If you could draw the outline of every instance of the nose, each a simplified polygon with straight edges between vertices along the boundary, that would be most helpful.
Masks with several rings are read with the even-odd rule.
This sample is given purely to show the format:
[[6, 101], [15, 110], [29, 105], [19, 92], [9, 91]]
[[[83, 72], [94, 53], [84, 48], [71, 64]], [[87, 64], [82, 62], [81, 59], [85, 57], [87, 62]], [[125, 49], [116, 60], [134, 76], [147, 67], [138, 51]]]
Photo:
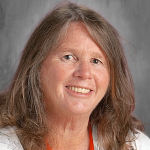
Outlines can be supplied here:
[[84, 62], [79, 62], [75, 69], [74, 73], [73, 74], [74, 77], [77, 77], [85, 80], [86, 79], [91, 79], [91, 74], [92, 76], [91, 71], [90, 64], [88, 62], [82, 61]]

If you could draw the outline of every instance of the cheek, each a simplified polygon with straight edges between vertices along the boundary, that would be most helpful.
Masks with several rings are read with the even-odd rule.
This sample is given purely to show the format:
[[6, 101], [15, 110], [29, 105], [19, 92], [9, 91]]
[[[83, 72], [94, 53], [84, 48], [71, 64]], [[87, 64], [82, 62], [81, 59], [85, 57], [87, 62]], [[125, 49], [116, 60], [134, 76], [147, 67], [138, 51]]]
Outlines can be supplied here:
[[110, 77], [108, 73], [104, 74], [104, 75], [102, 79], [102, 81], [106, 86], [107, 88], [108, 86], [110, 81]]
[[103, 72], [97, 76], [97, 81], [98, 85], [97, 83], [97, 88], [101, 91], [106, 92], [108, 88], [110, 81], [110, 76], [108, 72]]
[[64, 69], [63, 69], [64, 67], [57, 66], [53, 65], [52, 67], [43, 67], [43, 69], [41, 71], [41, 80], [43, 88], [46, 94], [47, 93], [54, 93], [55, 91], [58, 92], [59, 90], [59, 93], [61, 89], [63, 85], [63, 84], [68, 78], [68, 72]]

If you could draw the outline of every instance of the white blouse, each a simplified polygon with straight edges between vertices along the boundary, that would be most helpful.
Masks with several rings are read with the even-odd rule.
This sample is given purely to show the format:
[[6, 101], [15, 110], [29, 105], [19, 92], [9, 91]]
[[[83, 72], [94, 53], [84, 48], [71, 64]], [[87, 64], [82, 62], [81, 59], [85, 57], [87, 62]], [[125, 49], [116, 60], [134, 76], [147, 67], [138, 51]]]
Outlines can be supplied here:
[[[14, 127], [8, 127], [0, 129], [0, 150], [23, 150], [23, 148], [16, 134], [14, 129], [12, 128]], [[133, 147], [132, 150], [134, 150], [150, 150], [150, 139], [143, 133], [139, 131], [138, 130], [139, 134], [138, 133], [137, 138], [132, 145], [135, 148], [133, 149]], [[92, 131], [93, 136], [94, 150], [104, 150], [100, 148], [99, 149], [96, 135], [97, 133], [96, 128], [93, 128]]]
[[0, 129], [0, 150], [23, 150], [23, 148], [16, 134], [15, 133], [14, 129], [11, 127], [8, 127]]

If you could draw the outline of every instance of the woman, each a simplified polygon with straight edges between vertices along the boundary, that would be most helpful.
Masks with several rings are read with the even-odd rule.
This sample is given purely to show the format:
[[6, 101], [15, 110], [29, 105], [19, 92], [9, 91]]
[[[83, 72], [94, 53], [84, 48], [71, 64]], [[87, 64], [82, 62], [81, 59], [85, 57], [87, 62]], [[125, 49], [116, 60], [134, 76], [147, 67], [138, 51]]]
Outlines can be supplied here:
[[92, 10], [72, 3], [68, 3], [58, 7], [48, 14], [32, 34], [22, 54], [21, 60], [12, 83], [8, 90], [0, 95], [0, 145], [3, 150], [11, 149], [20, 150], [77, 150], [103, 150], [123, 150], [127, 149], [150, 150], [150, 141], [148, 137], [142, 133], [143, 129], [143, 125], [131, 115], [135, 105], [132, 80], [117, 31], [102, 17]]

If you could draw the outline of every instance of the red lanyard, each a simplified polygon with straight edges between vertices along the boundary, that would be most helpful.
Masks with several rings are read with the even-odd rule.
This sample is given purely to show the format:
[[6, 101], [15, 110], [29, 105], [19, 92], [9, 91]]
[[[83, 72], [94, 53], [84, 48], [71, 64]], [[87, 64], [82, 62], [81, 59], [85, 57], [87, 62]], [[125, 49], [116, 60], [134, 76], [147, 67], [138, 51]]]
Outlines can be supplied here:
[[52, 150], [52, 149], [47, 141], [46, 142], [46, 150]]
[[94, 150], [94, 146], [93, 142], [92, 131], [91, 125], [89, 125], [89, 144], [90, 150]]
[[[91, 126], [89, 126], [89, 144], [90, 150], [94, 150], [94, 146], [93, 142], [92, 131]], [[52, 149], [47, 141], [46, 142], [46, 146], [47, 150], [52, 150]]]
[[48, 150], [52, 150], [48, 142], [46, 140], [46, 149]]

